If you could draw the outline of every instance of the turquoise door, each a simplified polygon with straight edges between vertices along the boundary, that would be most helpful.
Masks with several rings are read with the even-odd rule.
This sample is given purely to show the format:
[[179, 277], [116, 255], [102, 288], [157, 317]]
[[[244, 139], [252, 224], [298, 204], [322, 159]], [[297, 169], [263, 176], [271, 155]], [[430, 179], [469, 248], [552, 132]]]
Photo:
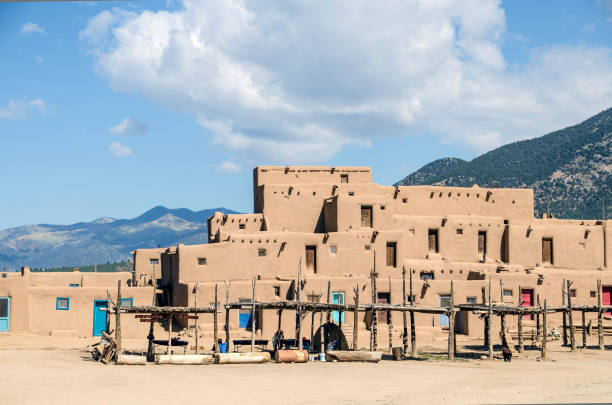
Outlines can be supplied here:
[[[344, 292], [333, 292], [332, 295], [332, 303], [335, 304], [344, 304]], [[340, 322], [344, 323], [344, 312], [338, 311], [332, 311], [332, 318], [333, 322], [337, 323], [341, 323]]]
[[0, 297], [0, 332], [9, 332], [10, 309], [10, 298], [6, 297]]
[[[450, 295], [440, 295], [440, 306], [443, 307], [448, 307], [450, 304]], [[440, 326], [443, 327], [449, 327], [449, 319], [448, 315], [444, 314], [440, 314]]]
[[107, 313], [105, 309], [109, 306], [107, 300], [94, 300], [93, 326], [93, 336], [101, 336], [101, 332], [106, 330], [106, 317]]

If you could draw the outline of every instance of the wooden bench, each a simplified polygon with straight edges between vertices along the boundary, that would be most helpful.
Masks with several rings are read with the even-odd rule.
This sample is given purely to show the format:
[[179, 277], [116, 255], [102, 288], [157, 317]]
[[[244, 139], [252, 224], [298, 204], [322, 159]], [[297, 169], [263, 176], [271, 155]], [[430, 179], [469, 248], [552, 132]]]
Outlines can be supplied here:
[[[238, 352], [240, 346], [250, 346], [251, 344], [251, 340], [249, 339], [234, 339], [233, 341], [232, 339], [234, 350], [234, 352]], [[255, 346], [259, 346], [262, 350], [266, 350], [268, 345], [268, 340], [264, 339], [256, 339], [255, 338], [254, 343]]]

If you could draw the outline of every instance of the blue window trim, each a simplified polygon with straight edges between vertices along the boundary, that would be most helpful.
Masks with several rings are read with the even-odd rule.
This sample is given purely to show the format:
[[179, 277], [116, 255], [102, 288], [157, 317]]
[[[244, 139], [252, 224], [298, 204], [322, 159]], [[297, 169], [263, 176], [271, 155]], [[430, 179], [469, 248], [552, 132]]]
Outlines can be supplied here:
[[[56, 310], [69, 310], [70, 306], [70, 298], [66, 297], [57, 297], [56, 300]], [[66, 300], [67, 305], [66, 308], [60, 308], [59, 304], [60, 300]]]
[[121, 301], [121, 306], [133, 306], [133, 298], [122, 298]]
[[80, 287], [80, 284], [78, 283], [71, 283], [70, 282], [69, 287], [74, 288]]

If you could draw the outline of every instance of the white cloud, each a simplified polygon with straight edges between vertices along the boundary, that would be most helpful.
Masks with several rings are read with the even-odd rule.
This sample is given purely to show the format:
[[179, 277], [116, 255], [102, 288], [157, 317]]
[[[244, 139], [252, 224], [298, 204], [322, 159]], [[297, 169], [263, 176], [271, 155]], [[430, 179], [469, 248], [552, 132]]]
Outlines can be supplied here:
[[27, 23], [21, 26], [20, 31], [21, 34], [44, 34], [45, 32], [44, 28], [43, 28], [36, 23], [30, 22]]
[[25, 118], [30, 114], [34, 112], [44, 114], [51, 110], [44, 100], [38, 98], [30, 101], [18, 101], [10, 100], [6, 106], [0, 106], [0, 119], [21, 119]]
[[148, 130], [148, 124], [140, 122], [132, 118], [128, 117], [123, 119], [120, 123], [115, 126], [111, 127], [109, 130], [110, 133], [118, 135], [126, 135], [131, 134], [140, 135], [145, 134]]
[[133, 153], [132, 149], [130, 147], [123, 145], [116, 141], [115, 141], [110, 144], [110, 145], [108, 149], [111, 154], [116, 157], [127, 157], [132, 155]]
[[216, 173], [227, 173], [225, 174], [235, 173], [241, 171], [241, 167], [238, 165], [230, 161], [223, 161], [215, 170]]
[[317, 163], [328, 159], [350, 144], [368, 145], [375, 138], [429, 133], [446, 142], [465, 143], [478, 152], [519, 139], [537, 136], [576, 122], [609, 106], [612, 95], [612, 54], [610, 48], [556, 47], [534, 49], [531, 59], [523, 66], [510, 66], [503, 56], [501, 44], [505, 31], [505, 14], [499, 2], [490, 0], [373, 2], [366, 0], [323, 2], [315, 4], [268, 1], [213, 0], [194, 2], [185, 0], [181, 7], [168, 11], [134, 13], [115, 9], [98, 14], [81, 33], [81, 38], [93, 47], [98, 71], [118, 90], [143, 95], [166, 106], [192, 114], [212, 138], [214, 144], [249, 164], [255, 159], [273, 163]]

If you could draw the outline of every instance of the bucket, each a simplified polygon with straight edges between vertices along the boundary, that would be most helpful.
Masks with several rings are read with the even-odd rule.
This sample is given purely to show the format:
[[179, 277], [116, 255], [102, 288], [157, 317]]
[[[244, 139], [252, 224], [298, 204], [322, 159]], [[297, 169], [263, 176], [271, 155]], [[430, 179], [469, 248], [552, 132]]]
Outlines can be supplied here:
[[394, 347], [392, 348], [393, 360], [397, 361], [402, 359], [402, 348], [400, 347]]
[[311, 355], [310, 353], [308, 358], [309, 362], [314, 362], [316, 359], [316, 355], [312, 354]]
[[228, 347], [228, 343], [226, 342], [222, 342], [224, 343], [219, 343], [219, 352], [222, 353], [227, 353]]
[[320, 353], [319, 356], [319, 361], [324, 362], [326, 362], [326, 354], [324, 353]]

